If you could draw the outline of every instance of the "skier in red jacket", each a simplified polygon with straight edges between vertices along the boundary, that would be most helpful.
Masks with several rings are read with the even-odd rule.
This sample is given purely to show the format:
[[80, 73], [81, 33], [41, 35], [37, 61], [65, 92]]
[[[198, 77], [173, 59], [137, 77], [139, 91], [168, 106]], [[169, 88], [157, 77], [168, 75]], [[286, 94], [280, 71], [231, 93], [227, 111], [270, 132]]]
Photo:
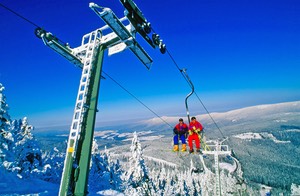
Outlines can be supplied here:
[[192, 153], [194, 152], [193, 147], [193, 140], [195, 140], [196, 150], [196, 151], [201, 153], [200, 148], [200, 142], [199, 135], [198, 135], [203, 129], [203, 127], [201, 123], [197, 121], [195, 117], [192, 117], [191, 120], [192, 120], [189, 125], [189, 135], [188, 139], [190, 151], [188, 152]]
[[182, 150], [181, 150], [182, 152], [186, 151], [186, 140], [185, 136], [188, 131], [188, 127], [187, 124], [184, 123], [182, 118], [180, 118], [179, 121], [179, 123], [175, 126], [173, 130], [174, 134], [174, 139], [173, 137], [174, 142], [174, 146], [173, 151], [179, 151], [179, 145], [178, 147], [179, 142], [179, 138], [181, 140], [182, 144]]

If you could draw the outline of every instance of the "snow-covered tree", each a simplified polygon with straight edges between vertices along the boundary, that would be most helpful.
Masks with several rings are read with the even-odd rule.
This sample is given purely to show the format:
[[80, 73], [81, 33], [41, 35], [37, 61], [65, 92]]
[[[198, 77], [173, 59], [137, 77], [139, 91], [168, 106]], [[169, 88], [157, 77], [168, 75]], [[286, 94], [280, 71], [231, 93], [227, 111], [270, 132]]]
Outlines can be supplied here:
[[101, 190], [111, 189], [119, 191], [121, 191], [122, 187], [121, 188], [122, 181], [121, 176], [123, 172], [121, 168], [120, 164], [118, 160], [115, 162], [110, 158], [110, 154], [106, 147], [105, 148], [104, 152], [100, 152], [100, 151], [96, 142], [96, 140], [93, 141], [91, 167], [89, 175], [89, 185], [92, 189]]
[[[6, 97], [4, 93], [5, 88], [4, 87], [0, 82], [0, 163], [2, 163], [5, 161], [9, 161], [11, 160], [12, 148], [14, 140], [13, 136], [9, 131], [10, 124], [11, 120], [8, 112], [9, 108], [7, 103], [6, 102]], [[0, 164], [0, 168], [1, 166], [3, 164]]]
[[28, 177], [33, 170], [40, 168], [42, 163], [41, 158], [41, 151], [37, 142], [31, 132], [33, 130], [33, 126], [29, 125], [26, 117], [21, 120], [15, 120], [11, 122], [10, 116], [8, 112], [9, 107], [6, 101], [6, 97], [4, 94], [4, 88], [2, 84], [0, 84], [0, 163], [2, 163], [0, 167], [4, 167], [8, 171], [18, 173], [19, 176], [24, 177]]
[[140, 143], [136, 132], [134, 132], [132, 142], [130, 149], [131, 151], [130, 164], [129, 170], [124, 174], [125, 186], [126, 187], [125, 194], [128, 195], [154, 195], [155, 192], [153, 183], [149, 176], [147, 167], [146, 167], [143, 156], [142, 148]]
[[[6, 102], [6, 98], [3, 92], [4, 88], [0, 83], [0, 177], [2, 180], [4, 171], [8, 174], [23, 179], [31, 178], [38, 179], [58, 184], [60, 183], [62, 173], [64, 164], [65, 153], [59, 152], [57, 148], [54, 147], [52, 151], [42, 153], [38, 143], [33, 134], [34, 127], [29, 124], [26, 116], [22, 119], [12, 121], [8, 113], [8, 105]], [[96, 190], [101, 190], [99, 187], [117, 190], [122, 190], [122, 185], [121, 175], [124, 174], [118, 161], [112, 161], [108, 149], [101, 153], [96, 142], [94, 142], [91, 166], [91, 173], [89, 182], [91, 187], [99, 188]]]
[[190, 164], [190, 168], [188, 172], [187, 174], [186, 172], [187, 179], [191, 179], [188, 181], [188, 185], [189, 195], [197, 195], [198, 191], [200, 194], [201, 187], [199, 185], [198, 180], [196, 180], [195, 176], [198, 175], [198, 170], [200, 169], [195, 167], [192, 159], [191, 158]]
[[299, 185], [292, 183], [291, 188], [291, 195], [293, 196], [300, 195], [300, 185]]
[[160, 190], [164, 190], [166, 186], [167, 180], [165, 179], [166, 177], [166, 171], [164, 167], [162, 167], [160, 171], [158, 177], [159, 175], [158, 180], [159, 184], [159, 188]]
[[0, 134], [2, 135], [6, 133], [10, 124], [10, 117], [8, 113], [9, 108], [7, 103], [6, 102], [6, 97], [4, 93], [5, 88], [4, 87], [0, 82]]
[[34, 129], [32, 125], [29, 125], [26, 117], [22, 118], [24, 119], [18, 121], [19, 125], [16, 125], [19, 129], [13, 131], [17, 134], [15, 136], [14, 134], [15, 140], [15, 144], [13, 148], [15, 157], [14, 165], [20, 168], [19, 174], [20, 174], [25, 177], [27, 177], [30, 175], [31, 171], [40, 168], [42, 165], [42, 155], [41, 150], [37, 141], [31, 132]]
[[7, 103], [6, 102], [6, 97], [4, 93], [5, 88], [4, 87], [0, 82], [0, 134], [2, 130], [7, 130], [8, 126], [9, 126], [10, 118], [9, 114], [8, 113], [9, 107]]
[[59, 184], [61, 179], [63, 168], [65, 156], [65, 153], [60, 152], [55, 146], [50, 152], [46, 152], [42, 154], [43, 166], [42, 173], [40, 174], [43, 174], [39, 176], [40, 179], [58, 184]]

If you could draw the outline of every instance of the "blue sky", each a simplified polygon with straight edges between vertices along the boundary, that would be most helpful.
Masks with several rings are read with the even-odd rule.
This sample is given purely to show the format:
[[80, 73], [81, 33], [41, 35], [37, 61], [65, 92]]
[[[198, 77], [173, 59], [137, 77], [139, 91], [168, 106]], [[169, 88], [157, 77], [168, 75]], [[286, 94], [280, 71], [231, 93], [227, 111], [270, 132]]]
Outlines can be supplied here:
[[[207, 0], [182, 1], [174, 0], [136, 0], [135, 2], [160, 36], [180, 67], [188, 69], [188, 73], [194, 84], [197, 93], [209, 111], [224, 111], [248, 106], [300, 100], [300, 2], [296, 0], [274, 1], [252, 0], [235, 1]], [[38, 127], [60, 124], [70, 124], [77, 93], [81, 71], [42, 43], [34, 34], [35, 27], [0, 7], [0, 51], [0, 81], [6, 88], [5, 92], [12, 118], [28, 117], [30, 123]], [[109, 57], [105, 54], [103, 70], [107, 73], [154, 111], [161, 116], [185, 116], [184, 98], [191, 90], [167, 54], [162, 55], [158, 50], [154, 50], [139, 38], [141, 44], [154, 60], [151, 70], [147, 70], [129, 50]], [[47, 0], [41, 1], [37, 0], [17, 1], [2, 0], [1, 3], [12, 9], [55, 35], [60, 39], [69, 43], [73, 48], [79, 46], [83, 35], [103, 26], [104, 22], [88, 7], [90, 1], [82, 0], [67, 0], [61, 1]], [[101, 81], [99, 104], [98, 122], [108, 122], [114, 124], [121, 120], [156, 117], [154, 115], [108, 78]], [[123, 17], [123, 8], [118, 0], [93, 1], [104, 7], [110, 7], [119, 17]], [[192, 96], [189, 101], [191, 116], [206, 112], [196, 98]]]

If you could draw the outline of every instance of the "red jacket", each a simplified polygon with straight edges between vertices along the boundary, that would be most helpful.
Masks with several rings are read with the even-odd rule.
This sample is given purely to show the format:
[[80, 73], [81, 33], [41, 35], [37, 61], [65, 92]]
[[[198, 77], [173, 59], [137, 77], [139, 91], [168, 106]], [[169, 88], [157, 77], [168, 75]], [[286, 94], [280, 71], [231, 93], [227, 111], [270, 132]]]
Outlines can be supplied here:
[[190, 130], [194, 132], [194, 130], [200, 129], [198, 130], [202, 131], [203, 129], [203, 127], [201, 123], [197, 121], [193, 122], [192, 120], [189, 125], [189, 130]]
[[187, 133], [188, 129], [188, 128], [187, 124], [183, 123], [180, 125], [180, 123], [178, 123], [173, 130], [174, 132], [174, 134], [181, 134], [179, 135]]

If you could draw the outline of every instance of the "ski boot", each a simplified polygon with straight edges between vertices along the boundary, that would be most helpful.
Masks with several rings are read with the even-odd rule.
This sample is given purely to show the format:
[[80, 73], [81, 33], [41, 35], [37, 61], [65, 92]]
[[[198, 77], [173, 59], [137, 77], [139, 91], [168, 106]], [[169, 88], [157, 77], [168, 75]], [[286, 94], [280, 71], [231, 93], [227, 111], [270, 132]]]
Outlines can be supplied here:
[[195, 150], [191, 149], [189, 151], [190, 155], [192, 153], [194, 153], [194, 151]]
[[182, 148], [181, 152], [186, 152], [186, 144], [182, 144]]
[[203, 154], [201, 150], [199, 149], [201, 148], [197, 148], [196, 151], [198, 153]]
[[179, 150], [179, 149], [178, 145], [174, 145], [173, 150], [174, 152], [178, 152]]

